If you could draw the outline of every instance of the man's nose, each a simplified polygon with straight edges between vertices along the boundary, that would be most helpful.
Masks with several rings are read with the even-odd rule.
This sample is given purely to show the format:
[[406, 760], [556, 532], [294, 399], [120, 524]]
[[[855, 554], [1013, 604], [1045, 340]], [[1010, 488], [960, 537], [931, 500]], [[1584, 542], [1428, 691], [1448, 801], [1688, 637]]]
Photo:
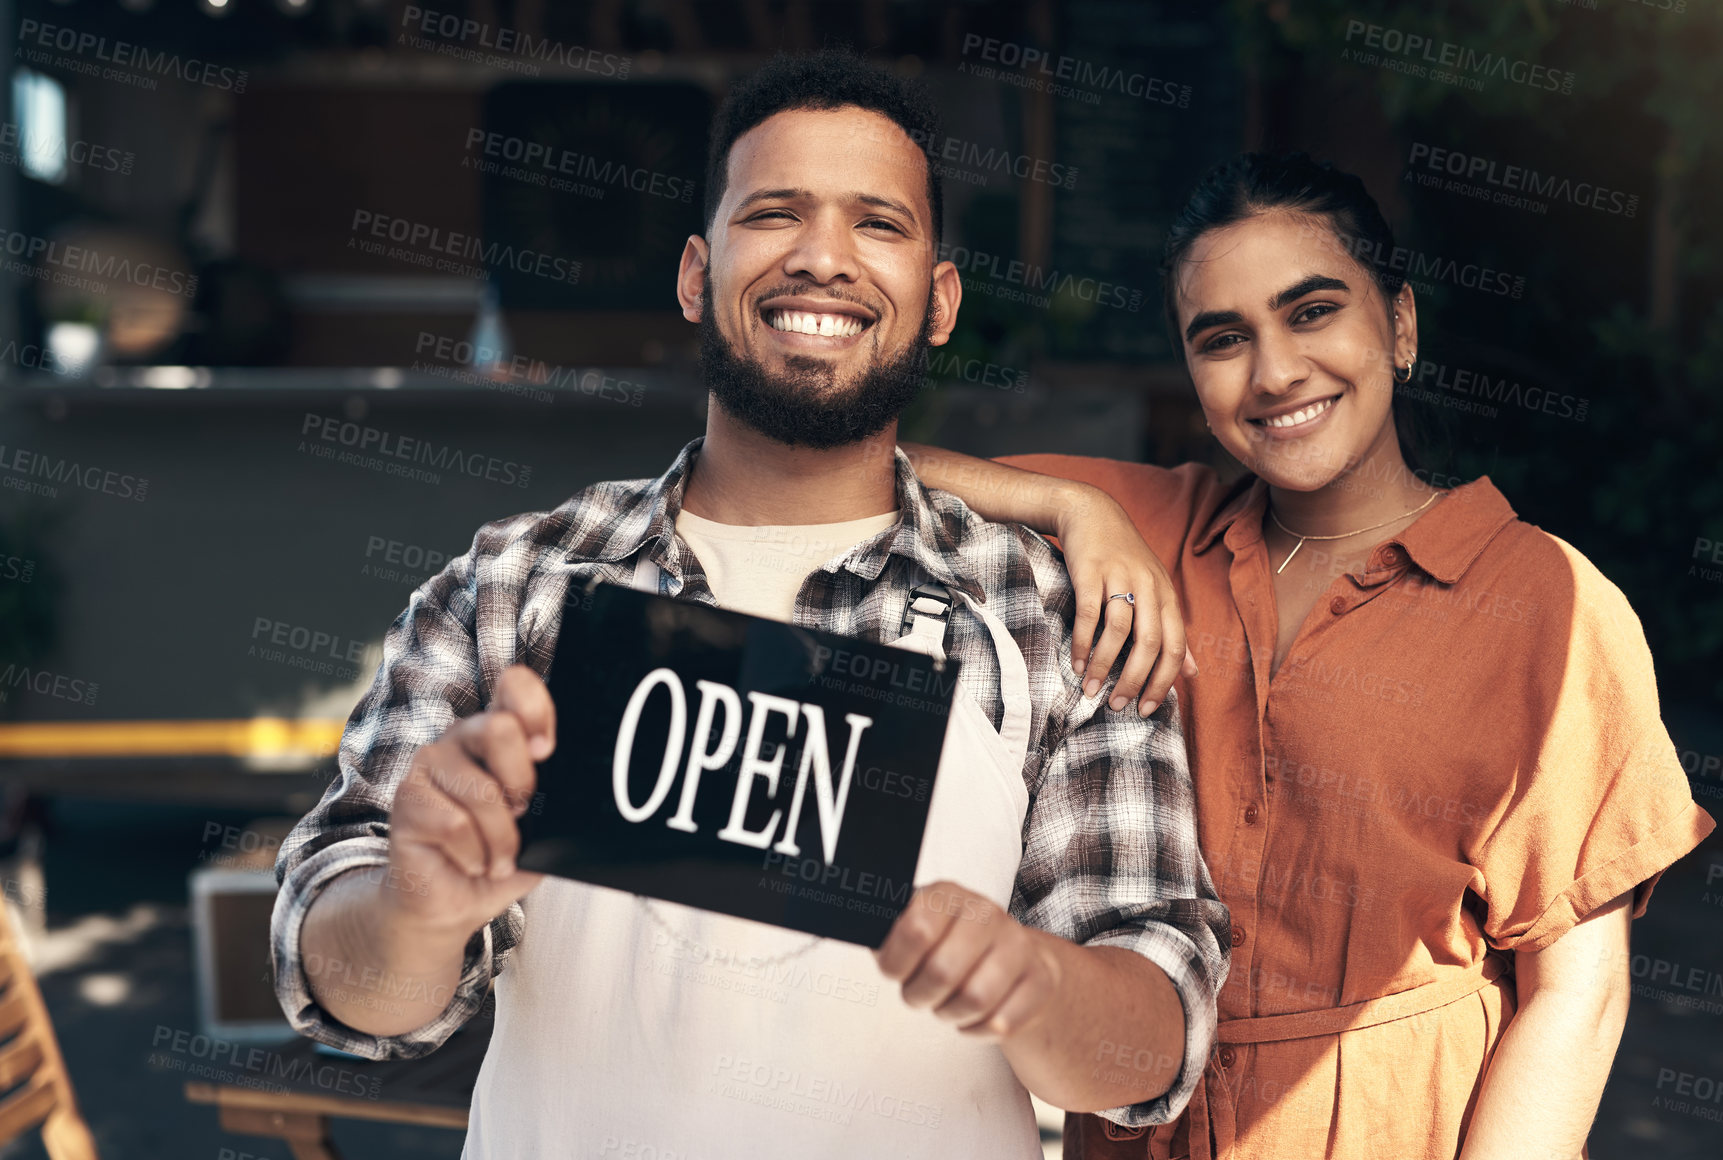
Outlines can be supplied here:
[[819, 284], [828, 284], [835, 281], [857, 281], [860, 267], [853, 231], [845, 221], [834, 216], [821, 214], [806, 222], [797, 232], [796, 241], [785, 259], [784, 272], [793, 277], [805, 278]]

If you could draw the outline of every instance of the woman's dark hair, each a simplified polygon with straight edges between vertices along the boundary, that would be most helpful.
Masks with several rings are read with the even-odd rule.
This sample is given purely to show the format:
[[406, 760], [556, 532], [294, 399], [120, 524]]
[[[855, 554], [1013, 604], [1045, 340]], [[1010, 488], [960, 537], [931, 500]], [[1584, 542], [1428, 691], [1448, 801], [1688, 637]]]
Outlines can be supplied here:
[[[733, 87], [716, 113], [710, 131], [703, 218], [708, 235], [727, 185], [727, 163], [730, 150], [739, 137], [777, 113], [789, 110], [831, 110], [850, 105], [882, 115], [898, 124], [924, 154], [941, 135], [936, 109], [923, 87], [871, 64], [849, 49], [829, 48], [807, 55], [780, 55]], [[932, 235], [936, 248], [940, 242], [943, 205], [941, 180], [930, 156], [927, 176]]]
[[[1214, 167], [1202, 178], [1168, 230], [1163, 249], [1162, 272], [1165, 315], [1174, 348], [1184, 360], [1184, 337], [1179, 333], [1176, 293], [1177, 272], [1192, 246], [1203, 235], [1269, 211], [1283, 211], [1322, 220], [1343, 249], [1369, 271], [1390, 310], [1406, 279], [1390, 264], [1395, 247], [1393, 231], [1360, 178], [1299, 152], [1285, 155], [1245, 153]], [[1427, 439], [1420, 416], [1398, 392], [1391, 403], [1402, 455], [1413, 470], [1422, 466]]]

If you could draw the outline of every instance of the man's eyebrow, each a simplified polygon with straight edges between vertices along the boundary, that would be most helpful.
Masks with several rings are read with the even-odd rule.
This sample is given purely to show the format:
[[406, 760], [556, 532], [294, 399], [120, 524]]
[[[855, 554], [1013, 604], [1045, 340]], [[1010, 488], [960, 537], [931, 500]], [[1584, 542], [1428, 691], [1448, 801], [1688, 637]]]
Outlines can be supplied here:
[[[782, 188], [757, 190], [741, 199], [736, 206], [736, 212], [741, 212], [750, 206], [763, 201], [805, 201], [814, 197], [812, 191], [802, 188]], [[874, 194], [855, 192], [845, 195], [847, 200], [891, 211], [919, 224], [919, 219], [913, 208], [897, 200]]]
[[1350, 291], [1349, 285], [1340, 279], [1324, 275], [1309, 275], [1298, 282], [1284, 289], [1270, 299], [1269, 308], [1276, 311], [1307, 294], [1321, 290]]
[[758, 190], [745, 196], [737, 205], [737, 212], [761, 201], [779, 201], [804, 200], [812, 195], [809, 190], [798, 188], [779, 188]]
[[867, 205], [889, 210], [899, 214], [919, 224], [919, 220], [913, 208], [906, 204], [883, 196], [860, 193], [850, 194], [851, 199]]

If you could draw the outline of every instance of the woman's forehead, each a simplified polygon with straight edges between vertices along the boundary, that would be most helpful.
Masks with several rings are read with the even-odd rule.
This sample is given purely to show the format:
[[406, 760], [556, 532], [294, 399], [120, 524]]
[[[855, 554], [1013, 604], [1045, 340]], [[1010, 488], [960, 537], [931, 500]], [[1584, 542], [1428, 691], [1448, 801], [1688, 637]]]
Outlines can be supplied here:
[[1214, 309], [1242, 311], [1265, 306], [1276, 293], [1304, 278], [1315, 275], [1341, 279], [1356, 292], [1368, 293], [1374, 283], [1371, 273], [1349, 249], [1335, 228], [1322, 216], [1273, 209], [1203, 233], [1190, 245], [1174, 274], [1181, 312]]

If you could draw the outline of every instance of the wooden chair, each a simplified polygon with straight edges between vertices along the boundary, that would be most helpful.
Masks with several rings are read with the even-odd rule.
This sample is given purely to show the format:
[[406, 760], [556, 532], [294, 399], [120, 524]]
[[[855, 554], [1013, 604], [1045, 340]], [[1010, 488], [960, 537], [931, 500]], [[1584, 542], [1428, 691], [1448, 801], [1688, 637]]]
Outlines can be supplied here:
[[0, 1143], [9, 1142], [31, 1128], [39, 1128], [45, 1149], [53, 1160], [98, 1160], [94, 1140], [79, 1111], [48, 1012], [30, 968], [15, 937], [11, 914], [0, 904]]

